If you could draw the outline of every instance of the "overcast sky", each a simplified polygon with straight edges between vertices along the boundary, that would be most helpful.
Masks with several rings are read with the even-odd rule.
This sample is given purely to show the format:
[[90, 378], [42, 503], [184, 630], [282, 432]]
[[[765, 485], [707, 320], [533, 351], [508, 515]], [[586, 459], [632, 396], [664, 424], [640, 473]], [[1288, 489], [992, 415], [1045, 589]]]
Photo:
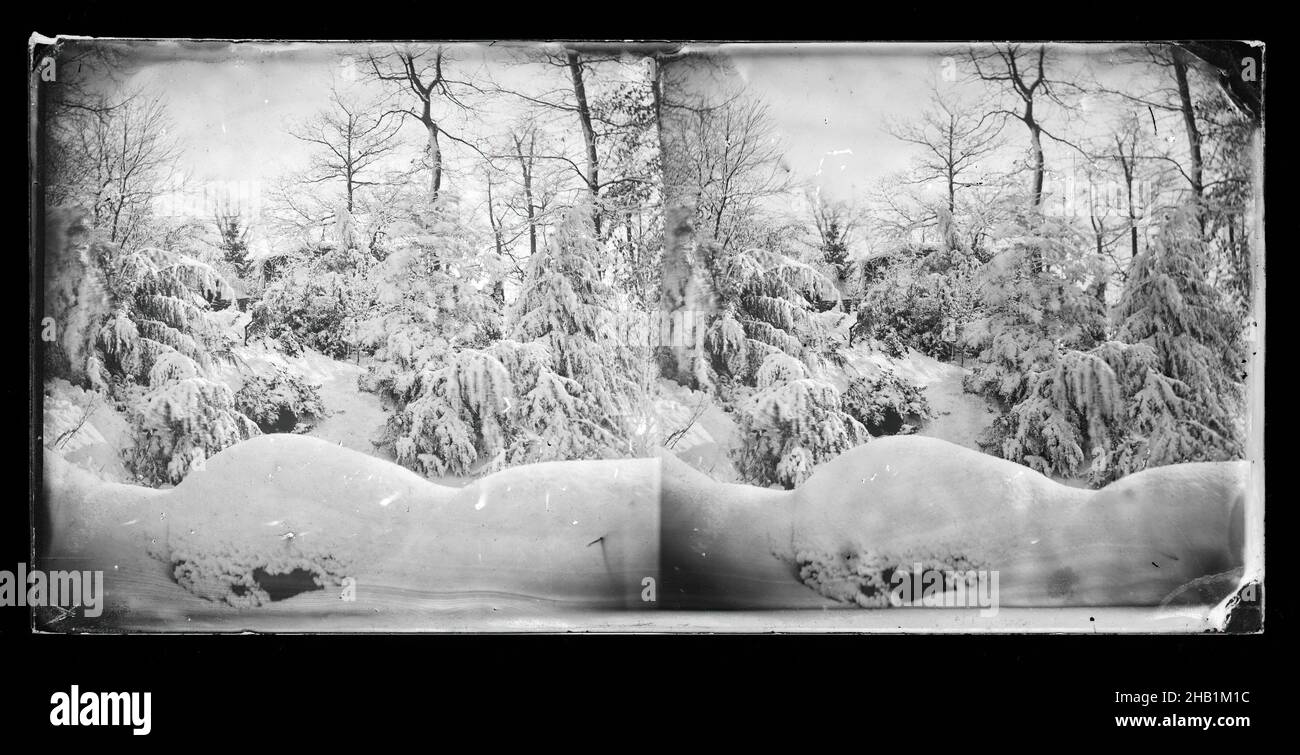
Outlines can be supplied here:
[[[933, 87], [978, 91], [978, 84], [950, 84], [943, 75], [952, 46], [917, 44], [815, 45], [736, 45], [720, 47], [751, 91], [766, 100], [785, 144], [787, 164], [798, 180], [812, 180], [833, 196], [861, 198], [882, 179], [906, 168], [916, 153], [886, 132], [887, 119], [912, 119], [924, 109]], [[360, 46], [301, 43], [137, 43], [132, 56], [141, 66], [130, 80], [163, 92], [184, 148], [185, 171], [196, 181], [266, 181], [307, 164], [308, 148], [287, 133], [289, 124], [312, 115], [324, 106], [330, 79], [346, 79], [350, 71], [339, 62], [340, 53]], [[505, 66], [506, 50], [479, 45], [456, 48], [460, 76], [481, 76], [489, 72], [500, 81], [534, 89], [541, 76], [553, 85], [557, 71], [538, 71], [539, 66]], [[1112, 48], [1094, 47], [1057, 49], [1063, 67], [1078, 71], [1090, 60], [1104, 72]], [[453, 170], [463, 148], [445, 146]], [[509, 119], [509, 112], [489, 116], [487, 121]], [[447, 122], [448, 129], [458, 127], [454, 118]]]

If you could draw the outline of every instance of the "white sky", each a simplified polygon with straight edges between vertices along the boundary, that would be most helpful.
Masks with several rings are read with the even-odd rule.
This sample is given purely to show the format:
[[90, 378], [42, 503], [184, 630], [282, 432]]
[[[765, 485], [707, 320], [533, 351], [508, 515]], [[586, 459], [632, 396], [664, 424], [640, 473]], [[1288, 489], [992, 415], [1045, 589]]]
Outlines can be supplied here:
[[[886, 133], [885, 120], [914, 118], [925, 107], [932, 86], [947, 86], [941, 76], [951, 46], [914, 44], [815, 45], [734, 45], [721, 47], [751, 91], [766, 100], [787, 149], [787, 164], [799, 180], [816, 180], [827, 194], [860, 199], [882, 179], [906, 168], [916, 152]], [[287, 133], [289, 123], [308, 117], [325, 105], [329, 78], [347, 74], [338, 54], [360, 46], [301, 43], [138, 43], [141, 67], [131, 80], [163, 92], [185, 149], [185, 171], [196, 181], [266, 181], [307, 164], [308, 148]], [[457, 47], [457, 75], [490, 73], [504, 83], [532, 89], [564, 84], [563, 70], [539, 71], [540, 65], [504, 65], [506, 50], [481, 46]], [[1076, 70], [1091, 60], [1104, 72], [1111, 48], [1092, 46], [1082, 56], [1063, 49], [1063, 65]], [[456, 144], [444, 144], [452, 172], [468, 151]], [[489, 115], [479, 130], [495, 128], [517, 114], [506, 111]], [[1018, 124], [1011, 123], [1011, 143], [1020, 148]], [[452, 118], [446, 125], [454, 131], [466, 126]], [[575, 122], [570, 150], [580, 142]]]

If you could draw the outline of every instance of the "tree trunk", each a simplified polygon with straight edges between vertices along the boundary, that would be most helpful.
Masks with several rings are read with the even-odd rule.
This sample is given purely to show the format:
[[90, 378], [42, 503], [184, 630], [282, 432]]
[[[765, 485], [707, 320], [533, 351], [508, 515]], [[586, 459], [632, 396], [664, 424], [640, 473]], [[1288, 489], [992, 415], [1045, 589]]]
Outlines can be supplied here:
[[516, 153], [521, 169], [528, 227], [530, 256], [537, 254], [536, 220], [532, 189], [531, 171], [532, 143], [530, 143], [530, 152], [526, 159], [522, 149], [522, 140], [515, 136]]
[[1031, 143], [1034, 161], [1033, 174], [1033, 202], [1035, 207], [1041, 209], [1044, 199], [1044, 188], [1045, 158], [1041, 141], [1041, 131], [1036, 125], [1030, 125]]
[[692, 250], [694, 243], [693, 220], [695, 213], [690, 203], [678, 198], [667, 207], [665, 214], [665, 243], [662, 279], [658, 357], [660, 375], [691, 388], [700, 388], [697, 368], [699, 360], [703, 358], [703, 337], [713, 308]]
[[419, 119], [426, 129], [428, 136], [426, 152], [431, 171], [429, 187], [431, 204], [436, 203], [440, 192], [442, 168], [441, 151], [438, 137], [439, 131], [439, 126], [432, 116], [430, 94], [423, 96], [422, 109]]
[[[1033, 206], [1041, 213], [1044, 198], [1045, 159], [1041, 139], [1041, 131], [1033, 118], [1033, 105], [1031, 101], [1026, 108], [1025, 121], [1029, 128], [1034, 162], [1033, 167]], [[1030, 263], [1032, 272], [1039, 273], [1045, 271], [1041, 252], [1036, 249], [1030, 252]]]
[[1172, 53], [1174, 72], [1180, 100], [1180, 107], [1188, 140], [1190, 165], [1189, 178], [1195, 198], [1199, 202], [1203, 196], [1203, 169], [1201, 135], [1196, 121], [1187, 73], [1188, 69], [1186, 54], [1183, 50], [1175, 48]]
[[568, 65], [572, 79], [578, 114], [581, 125], [586, 151], [587, 164], [585, 180], [589, 188], [593, 203], [593, 219], [597, 238], [601, 237], [602, 219], [598, 204], [599, 180], [598, 161], [595, 138], [579, 56], [576, 51], [570, 50], [567, 54]]
[[439, 130], [436, 123], [431, 123], [428, 128], [429, 136], [429, 143], [428, 148], [431, 167], [430, 189], [431, 203], [436, 202], [440, 193], [442, 170], [441, 152], [438, 137]]

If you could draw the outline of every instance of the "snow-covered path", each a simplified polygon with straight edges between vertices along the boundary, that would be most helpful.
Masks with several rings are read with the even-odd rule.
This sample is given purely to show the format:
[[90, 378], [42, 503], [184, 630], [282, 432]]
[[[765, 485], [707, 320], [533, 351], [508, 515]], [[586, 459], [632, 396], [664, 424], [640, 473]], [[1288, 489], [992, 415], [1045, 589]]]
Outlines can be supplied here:
[[979, 435], [995, 420], [996, 415], [982, 398], [964, 390], [963, 381], [969, 370], [957, 365], [943, 362], [915, 351], [910, 351], [905, 359], [893, 359], [878, 351], [874, 352], [860, 343], [845, 351], [853, 371], [864, 376], [874, 375], [887, 368], [921, 386], [933, 413], [933, 418], [925, 423], [916, 433], [921, 436], [937, 438], [979, 451]]
[[222, 377], [236, 391], [242, 382], [243, 370], [273, 365], [286, 368], [300, 375], [309, 383], [319, 385], [321, 399], [329, 414], [314, 425], [306, 434], [352, 450], [390, 460], [391, 456], [376, 448], [371, 441], [379, 435], [387, 419], [379, 398], [375, 394], [363, 391], [358, 386], [358, 379], [365, 371], [365, 367], [351, 362], [336, 360], [308, 348], [299, 356], [287, 356], [277, 351], [250, 345], [236, 351], [243, 368], [227, 368]]
[[380, 400], [375, 394], [363, 391], [358, 386], [358, 378], [366, 371], [363, 366], [329, 359], [312, 351], [306, 357], [313, 368], [308, 379], [319, 382], [322, 401], [330, 413], [306, 434], [350, 449], [391, 460], [392, 456], [375, 447], [371, 441], [378, 436], [387, 419]]

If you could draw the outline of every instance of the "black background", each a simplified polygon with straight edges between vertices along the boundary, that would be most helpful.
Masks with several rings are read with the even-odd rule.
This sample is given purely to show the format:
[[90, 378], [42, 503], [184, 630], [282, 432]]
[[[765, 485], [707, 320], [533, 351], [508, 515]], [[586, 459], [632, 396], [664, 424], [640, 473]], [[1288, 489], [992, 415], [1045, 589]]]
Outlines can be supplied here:
[[[0, 607], [0, 732], [42, 749], [110, 741], [119, 746], [248, 747], [265, 741], [341, 747], [352, 741], [433, 749], [499, 745], [509, 738], [532, 748], [664, 749], [756, 738], [770, 747], [823, 748], [829, 735], [858, 748], [919, 747], [950, 740], [972, 746], [1057, 748], [1103, 736], [1126, 742], [1205, 744], [1261, 742], [1294, 724], [1283, 669], [1288, 660], [1289, 575], [1278, 562], [1289, 534], [1289, 489], [1276, 496], [1276, 472], [1290, 450], [1277, 444], [1280, 413], [1291, 397], [1274, 388], [1270, 392], [1268, 534], [1272, 545], [1265, 634], [1250, 636], [365, 636], [71, 636], [31, 634], [25, 609]], [[1262, 39], [1276, 25], [1244, 10], [1230, 17], [1180, 7], [1103, 9], [1072, 4], [1059, 10], [1088, 18], [1052, 18], [1049, 7], [991, 6], [955, 15], [936, 6], [740, 7], [710, 21], [699, 4], [531, 5], [524, 11], [494, 4], [486, 21], [457, 20], [465, 7], [411, 3], [274, 11], [265, 5], [243, 10], [232, 4], [152, 8], [81, 2], [75, 7], [27, 8], [25, 22], [9, 38], [10, 98], [26, 100], [26, 39], [32, 31], [103, 36], [359, 39], [419, 38], [858, 39]], [[153, 734], [134, 738], [127, 728], [51, 728], [49, 695], [74, 684], [85, 690], [152, 691]], [[1289, 53], [1270, 43], [1267, 62], [1268, 118], [1281, 124], [1269, 146], [1269, 209], [1290, 207], [1290, 177], [1280, 171], [1278, 152], [1289, 153]], [[1251, 714], [1250, 730], [1115, 730], [1113, 715], [1148, 714]], [[30, 560], [27, 500], [17, 469], [9, 466], [0, 569]], [[1115, 691], [1250, 690], [1249, 705], [1152, 707], [1116, 705]], [[27, 365], [8, 357], [1, 406], [9, 428], [28, 425]], [[1287, 216], [1269, 217], [1270, 280], [1290, 281]], [[1270, 369], [1286, 356], [1286, 302], [1266, 330], [1275, 347]], [[8, 254], [15, 269], [24, 255], [13, 232], [23, 220], [11, 217]], [[28, 319], [28, 302], [6, 296], [10, 317]], [[5, 459], [29, 458], [30, 447], [5, 453]]]

